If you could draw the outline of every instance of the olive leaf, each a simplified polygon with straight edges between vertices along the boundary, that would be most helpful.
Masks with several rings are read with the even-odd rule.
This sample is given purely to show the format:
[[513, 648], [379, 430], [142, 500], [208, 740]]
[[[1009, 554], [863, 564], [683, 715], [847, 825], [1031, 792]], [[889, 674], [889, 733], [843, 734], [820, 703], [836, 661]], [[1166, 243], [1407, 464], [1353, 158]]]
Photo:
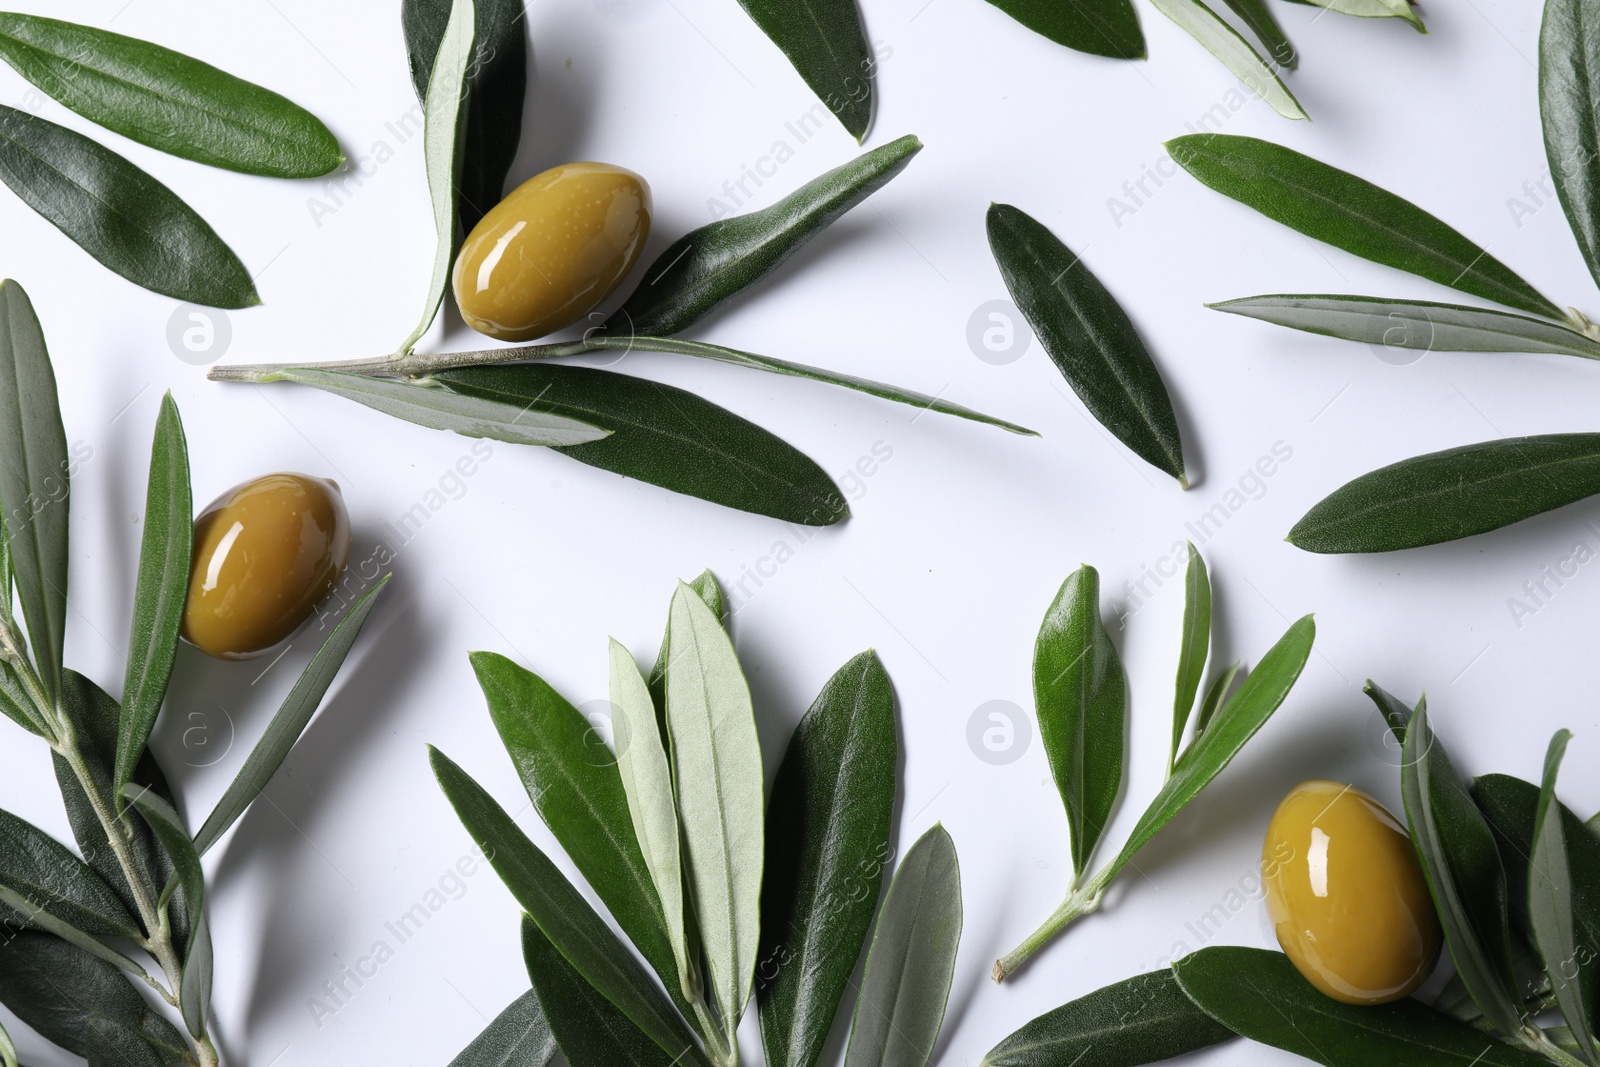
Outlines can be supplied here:
[[208, 223], [166, 186], [118, 154], [72, 130], [9, 107], [0, 107], [0, 179], [34, 210], [109, 269], [147, 290], [180, 300], [227, 309], [248, 308], [261, 302], [245, 266]]
[[1330, 294], [1326, 295], [1267, 295], [1207, 304], [1211, 309], [1252, 318], [1310, 333], [1399, 349], [1430, 351], [1546, 353], [1600, 359], [1600, 343], [1561, 323], [1498, 310], [1432, 302]]
[[1081, 260], [1040, 223], [1013, 206], [992, 204], [987, 213], [988, 242], [1009, 292], [1051, 358], [1090, 413], [1139, 456], [1187, 486], [1179, 427], [1164, 381], [1127, 314]]
[[4, 1025], [0, 1023], [0, 1067], [19, 1067], [15, 1045], [6, 1031]]
[[113, 787], [118, 796], [131, 779], [160, 713], [175, 658], [192, 563], [193, 508], [187, 445], [179, 412], [169, 391], [163, 398], [154, 438], [146, 498], [144, 531], [136, 582], [128, 664], [124, 683]]
[[1418, 32], [1427, 33], [1426, 27], [1420, 17], [1416, 15], [1409, 0], [1302, 0], [1334, 12], [1356, 17], [1371, 18], [1399, 18], [1411, 24]]
[[32, 899], [0, 883], [0, 920], [15, 929], [31, 929], [43, 931], [63, 939], [90, 954], [144, 980], [149, 981], [148, 973], [136, 962], [114, 949], [107, 943], [47, 910], [41, 909]]
[[1264, 0], [1226, 0], [1227, 5], [1251, 31], [1266, 49], [1275, 64], [1285, 69], [1293, 70], [1299, 65], [1296, 50], [1285, 34], [1281, 26]]
[[[814, 179], [767, 208], [710, 223], [692, 231], [670, 244], [643, 273], [643, 280], [619, 310], [606, 321], [605, 332], [615, 337], [676, 335], [779, 267], [798, 249], [899, 174], [923, 146], [915, 136], [908, 135], [864, 154]], [[837, 0], [853, 8], [855, 0]]]
[[1205, 561], [1190, 541], [1185, 577], [1185, 605], [1176, 684], [1172, 737], [1167, 770], [1170, 775], [1176, 762], [1188, 722], [1194, 709], [1209, 653], [1212, 624], [1212, 593]]
[[315, 116], [276, 93], [161, 45], [70, 22], [0, 11], [0, 57], [46, 94], [89, 120], [140, 143], [186, 159], [247, 174], [285, 178], [315, 177], [331, 172], [344, 161], [335, 137]]
[[1103, 988], [1035, 1018], [988, 1051], [979, 1067], [1060, 1067], [1064, 1065], [1093, 1063], [1097, 1067], [1137, 1067], [1198, 1051], [1229, 1041], [1236, 1035], [1201, 1009], [1182, 991], [1170, 969], [1140, 975]]
[[1137, 14], [1130, 0], [1108, 0], [1090, 5], [1057, 3], [1052, 0], [988, 0], [995, 6], [1031, 30], [1054, 42], [1081, 52], [1120, 59], [1142, 59], [1146, 57], [1146, 46]]
[[183, 966], [180, 996], [182, 1014], [190, 1033], [197, 1038], [205, 1037], [212, 982], [213, 953], [205, 915], [205, 880], [198, 853], [180, 817], [168, 802], [146, 787], [130, 784], [124, 788], [124, 796], [145, 820], [175, 868], [177, 880], [188, 909], [188, 926], [183, 935], [188, 947]]
[[1404, 746], [1406, 733], [1415, 710], [1426, 710], [1426, 696], [1421, 697], [1415, 709], [1411, 708], [1369, 679], [1363, 687], [1363, 691], [1374, 703], [1392, 737], [1398, 746]]
[[1152, 0], [1153, 5], [1197, 40], [1235, 76], [1284, 118], [1303, 121], [1309, 117], [1276, 72], [1236, 30], [1200, 0]]
[[924, 1067], [931, 1062], [945, 1014], [963, 922], [963, 911], [959, 864], [954, 844], [942, 825], [936, 824], [912, 846], [897, 870], [886, 894], [865, 965], [844, 1067]]
[[878, 656], [870, 651], [857, 655], [835, 673], [796, 727], [776, 776], [767, 813], [766, 840], [786, 844], [768, 851], [762, 895], [761, 945], [757, 965], [757, 1000], [768, 1067], [813, 1067], [821, 1054], [876, 913], [883, 868], [888, 861], [898, 759], [893, 686]]
[[274, 776], [304, 732], [342, 666], [391, 576], [386, 574], [339, 621], [299, 677], [245, 763], [194, 837], [196, 851], [203, 856], [239, 819]]
[[1353, 1006], [1333, 1000], [1314, 988], [1282, 953], [1239, 947], [1206, 947], [1172, 965], [1182, 991], [1221, 1025], [1249, 1038], [1330, 1067], [1370, 1067], [1375, 1064], [1404, 1064], [1411, 1067], [1534, 1067], [1547, 1063], [1544, 1059], [1500, 1043], [1410, 998], [1375, 1006]]
[[1113, 810], [1122, 782], [1127, 693], [1122, 665], [1100, 616], [1098, 571], [1085, 564], [1064, 582], [1042, 623], [1035, 646], [1033, 672], [1035, 700], [1041, 738], [1069, 821], [1072, 865], [1076, 878], [1082, 878]]
[[451, 1061], [448, 1067], [546, 1067], [557, 1051], [556, 1043], [539, 1003], [537, 993], [531, 989], [510, 1004], [459, 1054]]
[[1412, 203], [1354, 175], [1272, 142], [1235, 135], [1200, 133], [1179, 137], [1166, 144], [1173, 160], [1206, 185], [1303, 234], [1372, 261], [1406, 271], [1452, 288], [1538, 316], [1562, 319], [1561, 310], [1510, 269], [1454, 229]]
[[784, 53], [807, 84], [859, 144], [865, 138], [873, 116], [873, 61], [855, 0], [739, 0], [742, 7], [776, 46]]
[[98, 873], [54, 839], [25, 820], [0, 809], [0, 888], [20, 897], [25, 907], [0, 908], [0, 924], [13, 924], [25, 928], [35, 925], [31, 918], [38, 913], [45, 913], [87, 934], [130, 937], [141, 937], [139, 925], [113, 890]]
[[1520, 1005], [1513, 975], [1506, 878], [1491, 830], [1458, 775], [1445, 748], [1432, 731], [1426, 709], [1419, 709], [1407, 724], [1402, 769], [1402, 788], [1408, 825], [1460, 979], [1487, 1020], [1503, 1035], [1519, 1036], [1522, 1027]]
[[[699, 575], [685, 582], [707, 605], [718, 618], [725, 629], [731, 630], [731, 607], [720, 584], [710, 569], [706, 569]], [[664, 741], [669, 739], [665, 718], [665, 680], [669, 649], [668, 636], [665, 629], [656, 660], [649, 675], [648, 684], [652, 698], [657, 708], [657, 716], [661, 735]]]
[[1600, 493], [1600, 434], [1580, 433], [1511, 438], [1468, 445], [1407, 459], [1361, 476], [1338, 489], [1314, 506], [1290, 531], [1287, 540], [1303, 550], [1320, 553], [1384, 552], [1431, 545], [1491, 531]]
[[1196, 739], [1203, 735], [1225, 702], [1241, 669], [1242, 663], [1237, 660], [1220, 672], [1208, 689], [1194, 716], [1194, 735]]
[[1600, 283], [1600, 27], [1583, 0], [1546, 0], [1539, 46], [1539, 93], [1544, 142], [1552, 180], [1582, 255], [1596, 281]]
[[532, 364], [444, 372], [437, 378], [451, 393], [529, 413], [528, 418], [563, 416], [573, 421], [595, 419], [613, 432], [604, 439], [559, 449], [564, 455], [584, 463], [728, 507], [810, 526], [831, 525], [849, 516], [848, 504], [839, 489], [816, 463], [772, 433], [695, 394], [662, 383], [593, 368]]

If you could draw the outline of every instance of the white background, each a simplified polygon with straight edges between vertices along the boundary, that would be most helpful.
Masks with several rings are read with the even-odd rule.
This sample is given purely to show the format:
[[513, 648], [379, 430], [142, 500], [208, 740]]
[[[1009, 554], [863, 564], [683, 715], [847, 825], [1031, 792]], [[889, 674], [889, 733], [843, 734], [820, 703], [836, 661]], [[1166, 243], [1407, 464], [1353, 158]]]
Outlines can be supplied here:
[[[218, 962], [215, 1016], [227, 1062], [245, 1067], [348, 1063], [442, 1065], [526, 986], [514, 902], [485, 869], [403, 946], [384, 927], [422, 899], [472, 846], [429, 776], [424, 745], [435, 743], [477, 775], [548, 845], [487, 719], [465, 653], [492, 648], [532, 667], [578, 704], [604, 697], [607, 634], [653, 657], [674, 581], [710, 566], [731, 585], [786, 541], [794, 556], [742, 597], [735, 637], [752, 682], [770, 776], [793, 724], [835, 667], [876, 646], [897, 683], [903, 744], [899, 844], [943, 820], [962, 857], [967, 922], [939, 1061], [966, 1065], [1035, 1014], [1205, 943], [1272, 944], [1254, 900], [1199, 939], [1189, 925], [1252, 881], [1265, 822], [1280, 795], [1304, 777], [1348, 779], [1398, 807], [1398, 777], [1359, 686], [1369, 675], [1408, 699], [1427, 689], [1438, 727], [1464, 771], [1536, 775], [1551, 731], [1576, 730], [1562, 793], [1584, 815], [1598, 806], [1595, 629], [1600, 563], [1591, 562], [1534, 613], [1515, 620], [1507, 602], [1581, 541], [1600, 550], [1600, 506], [1585, 503], [1499, 533], [1422, 551], [1378, 557], [1314, 557], [1282, 541], [1304, 510], [1348, 478], [1407, 456], [1498, 436], [1595, 429], [1600, 375], [1570, 357], [1439, 354], [1396, 367], [1364, 347], [1207, 312], [1201, 303], [1266, 292], [1325, 291], [1453, 299], [1444, 289], [1312, 243], [1179, 175], [1116, 224], [1107, 202], [1164, 158], [1162, 143], [1237, 90], [1233, 79], [1178, 28], [1140, 4], [1151, 61], [1119, 64], [1060, 49], [979, 0], [867, 0], [868, 31], [885, 55], [870, 146], [913, 131], [928, 147], [893, 183], [693, 336], [917, 387], [1039, 428], [1036, 441], [805, 382], [652, 354], [629, 357], [625, 370], [686, 385], [780, 433], [839, 477], [877, 445], [893, 453], [855, 492], [853, 520], [815, 536], [505, 444], [399, 555], [394, 586], [302, 746], [210, 863]], [[1075, 928], [1002, 989], [986, 972], [1057, 903], [1068, 876], [1065, 823], [1037, 736], [1018, 761], [991, 766], [968, 748], [968, 719], [992, 699], [1030, 708], [1031, 642], [1059, 582], [1084, 561], [1101, 569], [1110, 619], [1131, 605], [1123, 591], [1279, 443], [1293, 454], [1204, 547], [1218, 592], [1218, 659], [1254, 661], [1299, 614], [1317, 612], [1318, 650], [1286, 707], [1220, 781], [1145, 851], [1097, 916]], [[352, 158], [393, 151], [331, 215], [325, 182], [277, 182], [208, 170], [96, 132], [200, 209], [257, 275], [265, 307], [231, 314], [230, 361], [353, 357], [387, 352], [413, 325], [432, 253], [420, 138], [403, 144], [385, 127], [415, 106], [394, 2], [85, 0], [18, 5], [160, 41], [286, 93], [326, 120]], [[403, 424], [299, 387], [218, 385], [168, 347], [174, 303], [115, 278], [2, 190], [0, 270], [31, 292], [53, 348], [69, 437], [94, 449], [74, 484], [70, 663], [117, 692], [123, 669], [150, 432], [163, 390], [172, 389], [187, 424], [198, 501], [273, 469], [332, 475], [345, 488], [360, 550], [437, 485], [470, 442]], [[1460, 228], [1559, 302], [1600, 314], [1598, 297], [1556, 203], [1528, 196], [1546, 174], [1536, 106], [1536, 3], [1472, 0], [1422, 9], [1433, 33], [1274, 4], [1304, 60], [1290, 83], [1316, 123], [1291, 123], [1251, 100], [1222, 127], [1291, 144], [1408, 196]], [[786, 128], [815, 98], [732, 0], [548, 0], [529, 12], [535, 75], [516, 181], [565, 160], [604, 159], [648, 176], [658, 212], [648, 256], [710, 216], [707, 201], [783, 139], [795, 153], [749, 205], [764, 204], [858, 151], [836, 124], [801, 144]], [[1010, 366], [981, 362], [965, 339], [973, 310], [1006, 294], [985, 242], [982, 216], [991, 199], [1022, 206], [1080, 252], [1137, 321], [1177, 401], [1195, 487], [1185, 494], [1091, 423], [1036, 343]], [[217, 663], [184, 649], [156, 744], [198, 825], [310, 653], [303, 637], [277, 666]], [[1182, 598], [1170, 582], [1116, 633], [1133, 694], [1129, 788], [1107, 842], [1119, 844], [1160, 782]], [[44, 747], [7, 727], [0, 804], [67, 836]], [[315, 1019], [310, 999], [385, 939], [396, 954], [330, 1018]], [[87, 125], [0, 67], [0, 101], [88, 131]], [[1193, 1062], [1274, 1064], [1285, 1054], [1237, 1045]], [[476, 344], [453, 312], [423, 350]], [[46, 1065], [68, 1061], [22, 1030], [25, 1058]], [[744, 1051], [760, 1057], [752, 1012]]]

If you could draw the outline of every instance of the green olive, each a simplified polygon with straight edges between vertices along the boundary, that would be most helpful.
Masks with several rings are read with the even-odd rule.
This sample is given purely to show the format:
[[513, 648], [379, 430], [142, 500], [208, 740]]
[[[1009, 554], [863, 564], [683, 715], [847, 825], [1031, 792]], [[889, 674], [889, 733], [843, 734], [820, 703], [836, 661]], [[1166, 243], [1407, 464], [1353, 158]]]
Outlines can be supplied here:
[[1331, 781], [1311, 780], [1298, 785], [1280, 804], [1270, 824], [1262, 854], [1268, 911], [1283, 951], [1306, 978], [1327, 996], [1345, 1003], [1361, 1005], [1388, 1003], [1408, 996], [1429, 977], [1439, 957], [1443, 936], [1425, 879], [1406, 829], [1377, 801], [1354, 787]]
[[243, 659], [270, 649], [301, 626], [338, 582], [348, 561], [350, 542], [349, 518], [339, 489], [332, 481], [296, 474], [276, 473], [239, 485], [220, 496], [195, 519], [191, 576], [182, 625], [182, 637], [203, 651], [221, 659]]
[[627, 276], [644, 247], [650, 228], [651, 200], [648, 184], [634, 172], [606, 164], [583, 162], [554, 167], [524, 182], [482, 218], [464, 243], [454, 267], [452, 288], [466, 323], [490, 337], [515, 342], [533, 340], [573, 324], [598, 306]]

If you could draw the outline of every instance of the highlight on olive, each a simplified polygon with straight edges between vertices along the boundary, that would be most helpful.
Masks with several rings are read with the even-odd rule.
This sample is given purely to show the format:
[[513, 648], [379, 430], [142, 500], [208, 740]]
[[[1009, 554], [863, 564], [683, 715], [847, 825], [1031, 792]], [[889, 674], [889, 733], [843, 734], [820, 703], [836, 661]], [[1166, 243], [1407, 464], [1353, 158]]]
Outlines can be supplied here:
[[349, 517], [338, 485], [329, 480], [294, 473], [275, 473], [238, 485], [213, 501], [194, 521], [193, 560], [181, 631], [184, 639], [207, 654], [224, 659], [247, 659], [274, 647], [303, 625], [341, 578], [348, 561], [350, 545]]

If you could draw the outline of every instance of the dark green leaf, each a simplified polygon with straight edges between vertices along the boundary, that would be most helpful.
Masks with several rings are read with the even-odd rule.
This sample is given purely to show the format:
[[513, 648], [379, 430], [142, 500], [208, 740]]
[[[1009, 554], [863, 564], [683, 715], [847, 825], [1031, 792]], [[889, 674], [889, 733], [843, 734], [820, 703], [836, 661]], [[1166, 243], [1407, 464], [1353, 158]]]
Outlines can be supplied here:
[[[470, 232], [484, 214], [500, 201], [520, 143], [528, 84], [527, 30], [523, 0], [477, 0], [474, 58], [468, 70], [464, 160], [458, 188], [462, 232]], [[426, 103], [427, 89], [451, 7], [451, 0], [402, 0], [402, 18], [414, 87], [419, 100]]]
[[[1363, 692], [1372, 700], [1397, 746], [1404, 746], [1406, 732], [1414, 710], [1369, 679], [1363, 688]], [[1418, 707], [1425, 707], [1425, 696], [1419, 703]]]
[[1152, 0], [1152, 4], [1197, 40], [1249, 89], [1281, 115], [1292, 120], [1305, 120], [1309, 117], [1279, 76], [1276, 67], [1263, 59], [1241, 34], [1200, 0]]
[[556, 1053], [556, 1043], [539, 1004], [536, 991], [529, 990], [508, 1006], [450, 1063], [448, 1067], [544, 1067]]
[[1162, 970], [1115, 983], [1035, 1018], [991, 1049], [979, 1067], [1065, 1067], [1074, 1063], [1093, 1064], [1097, 1067], [1134, 1067], [1180, 1056], [1223, 1043], [1236, 1036], [1195, 1005], [1178, 986], [1171, 970]]
[[524, 916], [522, 929], [525, 961], [541, 1008], [563, 1056], [572, 1067], [672, 1067], [675, 1061], [581, 976], [543, 934], [531, 918]]
[[[908, 135], [864, 154], [816, 178], [769, 207], [702, 226], [675, 241], [650, 264], [636, 290], [606, 324], [607, 333], [618, 338], [651, 335], [667, 336], [679, 333], [777, 268], [803, 245], [900, 173], [923, 145], [916, 137]], [[855, 0], [839, 0], [852, 6]]]
[[1415, 205], [1360, 178], [1280, 145], [1243, 136], [1202, 133], [1177, 138], [1167, 144], [1171, 158], [1208, 186], [1293, 229], [1367, 259], [1424, 277], [1443, 285], [1537, 315], [1562, 319], [1560, 309], [1508, 268], [1451, 227]]
[[1208, 689], [1194, 717], [1196, 739], [1203, 735], [1225, 702], [1241, 669], [1241, 662], [1236, 660], [1219, 674]]
[[1068, 816], [1074, 874], [1082, 878], [1110, 816], [1122, 783], [1127, 696], [1123, 667], [1100, 616], [1098, 572], [1086, 564], [1064, 582], [1041, 625], [1034, 652], [1033, 680], [1037, 716], [1050, 767]]
[[[28, 296], [19, 283], [9, 280], [0, 283], [0, 499], [6, 503], [4, 519], [15, 580], [38, 672], [52, 696], [62, 690], [62, 656], [67, 604], [69, 489], [71, 464], [59, 406], [55, 377], [41, 327]], [[0, 148], [0, 168], [4, 168], [4, 151]]]
[[1581, 0], [1549, 0], [1545, 5], [1539, 52], [1540, 107], [1547, 158], [1556, 190], [1580, 249], [1596, 281], [1600, 283], [1600, 26], [1593, 9]]
[[1299, 63], [1296, 51], [1264, 0], [1226, 0], [1228, 6], [1252, 32], [1262, 44], [1275, 63], [1286, 69], [1295, 69]]
[[873, 116], [873, 73], [875, 68], [855, 0], [740, 0], [741, 6], [790, 61], [815, 94], [855, 138], [858, 143], [864, 140]]
[[1320, 501], [1291, 529], [1287, 540], [1303, 550], [1320, 553], [1384, 552], [1431, 545], [1491, 531], [1600, 493], [1600, 433], [1543, 435], [1482, 442], [1411, 458], [1356, 478]]
[[1431, 730], [1426, 709], [1418, 710], [1407, 727], [1401, 780], [1407, 820], [1458, 975], [1487, 1020], [1507, 1036], [1521, 1033], [1520, 999], [1513, 974], [1507, 882], [1492, 832], [1454, 768], [1447, 751]]
[[620, 776], [613, 757], [587, 719], [540, 678], [498, 654], [475, 651], [470, 659], [486, 698], [491, 718], [540, 816], [627, 936], [660, 976], [669, 991], [682, 991], [660, 901], [637, 841]]
[[278, 94], [163, 46], [90, 27], [31, 15], [0, 13], [0, 57], [36, 86], [87, 119], [145, 145], [187, 159], [248, 174], [287, 178], [315, 177], [334, 171], [344, 160], [334, 135], [313, 115]]
[[946, 1009], [963, 922], [962, 897], [958, 856], [948, 833], [937, 823], [912, 847], [897, 870], [886, 895], [865, 967], [845, 1061], [846, 1067], [922, 1067], [931, 1062]]
[[313, 656], [235, 778], [195, 836], [195, 848], [202, 856], [238, 820], [270, 781], [302, 735], [338, 673], [391, 576], [387, 574], [351, 608]]
[[1548, 353], [1600, 359], [1600, 343], [1559, 322], [1496, 310], [1424, 301], [1338, 295], [1268, 295], [1206, 305], [1214, 309], [1316, 334], [1368, 343], [1396, 350]]
[[189, 946], [183, 968], [180, 998], [184, 1020], [191, 1034], [198, 1038], [204, 1036], [211, 992], [212, 951], [204, 911], [205, 883], [199, 855], [181, 819], [170, 804], [142, 786], [128, 785], [123, 793], [148, 824], [173, 864], [188, 908], [188, 929], [183, 933]]
[[1061, 373], [1092, 415], [1140, 457], [1186, 484], [1182, 448], [1175, 414], [1162, 377], [1126, 313], [1083, 262], [1041, 224], [1013, 206], [993, 204], [987, 214], [988, 241], [1009, 292]]
[[119, 155], [76, 132], [9, 107], [0, 107], [0, 179], [31, 207], [109, 269], [148, 290], [180, 300], [227, 309], [247, 308], [261, 303], [249, 274], [236, 255], [198, 214], [167, 187]]
[[1187, 724], [1193, 711], [1209, 653], [1212, 623], [1212, 594], [1205, 561], [1190, 541], [1185, 581], [1185, 607], [1176, 684], [1173, 727], [1168, 766], [1169, 773], [1177, 759]]
[[462, 769], [437, 750], [430, 748], [430, 761], [438, 782], [459, 818], [515, 898], [548, 939], [589, 984], [675, 1059], [686, 1056], [695, 1061], [694, 1040], [668, 999], [637, 960], [554, 865], [515, 824], [508, 813]]
[[816, 463], [765, 429], [694, 394], [662, 383], [592, 368], [531, 364], [450, 371], [437, 376], [448, 389], [463, 396], [495, 401], [505, 406], [595, 420], [614, 432], [606, 439], [559, 449], [564, 455], [594, 466], [718, 504], [803, 525], [833, 525], [849, 516], [848, 506], [841, 492]]
[[1218, 1022], [1244, 1036], [1331, 1067], [1372, 1067], [1379, 1064], [1412, 1067], [1548, 1067], [1542, 1058], [1502, 1044], [1410, 998], [1379, 1006], [1354, 1006], [1337, 1002], [1315, 989], [1281, 953], [1249, 948], [1207, 947], [1173, 965], [1182, 990]]
[[159, 1067], [163, 1060], [180, 1063], [190, 1052], [182, 1035], [163, 1017], [153, 1011], [127, 977], [113, 965], [51, 935], [24, 930], [0, 949], [0, 1002], [48, 1040], [79, 1056], [113, 1051], [132, 1067]]
[[[90, 867], [47, 834], [9, 812], [0, 809], [0, 885], [24, 897], [32, 909], [42, 910], [88, 934], [138, 937], [141, 929], [111, 887]], [[27, 915], [0, 906], [0, 922], [31, 926]]]
[[757, 965], [757, 993], [766, 1063], [771, 1067], [813, 1067], [827, 1039], [876, 911], [883, 869], [890, 855], [890, 828], [896, 788], [898, 750], [893, 686], [877, 655], [869, 650], [853, 658], [832, 677], [795, 730], [775, 779], [767, 815], [768, 854], [762, 896], [762, 943]]
[[160, 712], [174, 662], [187, 592], [192, 560], [193, 507], [187, 444], [178, 410], [169, 392], [163, 399], [152, 448], [141, 553], [136, 586], [127, 673], [125, 677], [113, 789], [118, 793], [131, 780]]
[[1146, 47], [1136, 11], [1130, 0], [1097, 0], [1091, 3], [1061, 3], [1050, 0], [989, 0], [997, 7], [1028, 28], [1054, 42], [1085, 53], [1120, 59], [1143, 59], [1146, 55]]

